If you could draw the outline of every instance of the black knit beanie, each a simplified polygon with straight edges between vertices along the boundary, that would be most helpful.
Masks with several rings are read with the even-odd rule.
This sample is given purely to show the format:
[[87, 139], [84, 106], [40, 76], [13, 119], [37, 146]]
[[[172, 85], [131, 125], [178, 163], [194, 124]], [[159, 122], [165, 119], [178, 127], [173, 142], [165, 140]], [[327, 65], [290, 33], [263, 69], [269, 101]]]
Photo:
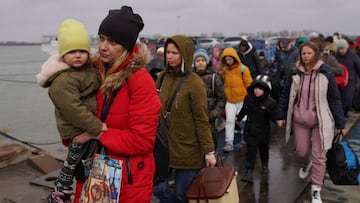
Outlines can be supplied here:
[[109, 14], [105, 18], [100, 25], [98, 33], [106, 36], [110, 38], [116, 42], [120, 44], [127, 50], [130, 52], [132, 52], [140, 31], [144, 28], [144, 24], [140, 15], [134, 14], [132, 8], [128, 6], [124, 6], [120, 9], [113, 10], [109, 10]]

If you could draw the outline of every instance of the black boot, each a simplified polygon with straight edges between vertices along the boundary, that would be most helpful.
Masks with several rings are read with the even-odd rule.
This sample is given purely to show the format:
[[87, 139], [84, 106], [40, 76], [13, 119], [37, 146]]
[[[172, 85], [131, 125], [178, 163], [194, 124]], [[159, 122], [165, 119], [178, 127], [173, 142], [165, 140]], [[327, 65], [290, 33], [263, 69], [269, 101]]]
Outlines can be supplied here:
[[263, 164], [262, 162], [261, 170], [261, 174], [268, 174], [269, 172], [268, 166], [268, 162], [264, 162]]
[[244, 182], [247, 182], [252, 183], [253, 181], [253, 177], [252, 170], [247, 170], [246, 174], [240, 179]]

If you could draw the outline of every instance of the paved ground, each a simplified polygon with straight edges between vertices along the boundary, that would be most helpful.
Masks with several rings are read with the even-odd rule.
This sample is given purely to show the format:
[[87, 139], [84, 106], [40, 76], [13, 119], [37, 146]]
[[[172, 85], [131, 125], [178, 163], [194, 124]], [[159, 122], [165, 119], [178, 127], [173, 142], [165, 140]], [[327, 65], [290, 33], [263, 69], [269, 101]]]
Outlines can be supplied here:
[[[274, 128], [272, 135], [270, 149], [270, 160], [269, 164], [270, 174], [261, 176], [259, 168], [255, 168], [255, 180], [253, 184], [242, 183], [240, 179], [245, 173], [244, 163], [245, 147], [239, 148], [238, 144], [236, 151], [229, 153], [223, 153], [224, 161], [225, 165], [234, 165], [238, 171], [237, 179], [240, 199], [240, 203], [292, 203], [311, 202], [309, 190], [309, 181], [300, 181], [297, 176], [298, 170], [298, 165], [294, 156], [294, 149], [292, 144], [284, 145], [283, 129]], [[27, 162], [22, 162], [20, 164], [0, 169], [0, 203], [33, 203], [42, 202], [49, 192], [49, 188], [29, 184], [29, 182], [42, 176], [40, 172], [34, 168]], [[351, 203], [360, 202], [360, 193], [359, 186], [334, 186], [327, 177], [322, 191], [322, 195], [324, 202], [338, 203], [343, 202], [347, 202]], [[350, 132], [347, 138], [360, 157], [360, 137], [360, 130], [355, 129], [360, 128], [360, 124], [358, 121], [354, 129]], [[349, 131], [360, 115], [351, 113], [347, 123], [346, 131]], [[235, 138], [239, 142], [239, 135]], [[156, 198], [151, 202], [156, 203]]]

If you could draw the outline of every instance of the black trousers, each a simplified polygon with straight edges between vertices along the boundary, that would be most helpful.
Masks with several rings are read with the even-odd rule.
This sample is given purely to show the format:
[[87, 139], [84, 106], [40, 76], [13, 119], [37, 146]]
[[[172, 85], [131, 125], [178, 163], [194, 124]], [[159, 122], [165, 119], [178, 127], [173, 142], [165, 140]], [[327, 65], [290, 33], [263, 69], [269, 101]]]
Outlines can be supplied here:
[[258, 144], [254, 145], [254, 144], [247, 143], [246, 148], [247, 146], [246, 157], [246, 165], [245, 165], [247, 170], [254, 170], [256, 162], [257, 149], [259, 149], [261, 163], [264, 164], [268, 164], [269, 156], [269, 145], [267, 144]]

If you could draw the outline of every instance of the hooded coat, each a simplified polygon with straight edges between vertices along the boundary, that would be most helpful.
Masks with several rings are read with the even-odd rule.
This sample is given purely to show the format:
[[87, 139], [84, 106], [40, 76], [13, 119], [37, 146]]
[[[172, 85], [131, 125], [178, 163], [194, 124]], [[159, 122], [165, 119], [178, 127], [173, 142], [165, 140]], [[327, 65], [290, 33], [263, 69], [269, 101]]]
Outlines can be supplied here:
[[[247, 119], [245, 123], [244, 134], [244, 140], [248, 143], [252, 145], [263, 144], [269, 144], [270, 138], [270, 122], [273, 118], [276, 108], [276, 102], [270, 95], [270, 87], [264, 82], [260, 80], [255, 80], [248, 88], [248, 94], [245, 98], [244, 103], [242, 108], [237, 116], [237, 120], [240, 121], [247, 115]], [[259, 97], [255, 96], [254, 91], [255, 86], [261, 89], [264, 91], [264, 95]]]
[[[145, 44], [137, 44], [125, 62], [117, 68], [117, 71], [111, 75], [112, 79], [103, 81], [103, 85], [119, 88], [105, 120], [108, 128], [100, 137], [100, 141], [106, 148], [109, 156], [123, 161], [120, 197], [120, 202], [135, 203], [143, 203], [151, 201], [153, 189], [153, 180], [155, 172], [155, 163], [153, 153], [158, 121], [158, 117], [161, 105], [154, 82], [152, 78], [145, 68], [146, 63], [149, 61], [150, 53]], [[104, 93], [100, 90], [97, 96], [98, 102], [98, 106], [97, 116], [100, 117], [104, 103]], [[76, 201], [80, 195], [83, 182], [77, 182]], [[97, 63], [98, 68], [100, 62], [98, 58]]]
[[36, 75], [39, 85], [48, 89], [48, 94], [55, 107], [55, 117], [57, 126], [61, 139], [71, 141], [76, 136], [84, 132], [94, 135], [98, 135], [101, 131], [102, 127], [102, 123], [96, 116], [96, 94], [101, 84], [100, 77], [97, 70], [88, 63], [79, 68], [75, 68], [69, 67], [66, 63], [62, 62], [58, 54], [52, 56], [42, 65], [40, 73]]
[[[177, 35], [168, 39], [165, 44], [165, 70], [162, 72], [157, 80], [157, 85], [161, 102], [163, 106], [161, 110], [160, 116], [164, 116], [169, 101], [174, 92], [177, 85], [183, 76], [190, 74], [184, 82], [174, 100], [168, 119], [168, 125], [169, 131], [168, 135], [169, 155], [170, 168], [194, 170], [200, 169], [204, 160], [204, 155], [215, 150], [214, 144], [211, 133], [209, 124], [207, 108], [207, 96], [205, 84], [202, 80], [196, 73], [192, 72], [192, 65], [194, 50], [194, 44], [188, 37]], [[167, 65], [166, 56], [166, 52], [167, 46], [170, 42], [175, 44], [179, 49], [182, 56], [182, 72], [177, 74], [173, 72], [172, 68]]]
[[252, 78], [255, 78], [257, 75], [265, 73], [264, 72], [264, 71], [261, 67], [259, 57], [256, 51], [253, 47], [251, 43], [245, 40], [241, 42], [240, 41], [239, 48], [242, 44], [246, 43], [248, 49], [244, 52], [239, 51], [238, 54], [240, 59], [243, 64], [247, 66], [250, 70]]
[[[230, 47], [229, 48], [225, 48], [222, 54], [221, 59], [221, 64], [224, 69], [222, 73], [224, 84], [224, 89], [227, 101], [232, 103], [243, 102], [245, 97], [247, 94], [247, 88], [253, 81], [249, 68], [247, 66], [242, 72], [242, 64], [240, 59], [235, 49]], [[233, 57], [235, 61], [235, 65], [229, 66], [225, 63], [225, 57], [227, 56]]]
[[[314, 87], [315, 95], [314, 99], [316, 112], [315, 112], [320, 132], [321, 144], [322, 151], [328, 150], [332, 145], [333, 137], [335, 134], [335, 129], [344, 129], [345, 125], [345, 121], [341, 103], [340, 94], [335, 80], [335, 76], [328, 65], [323, 64], [311, 74], [315, 74], [313, 83]], [[298, 95], [301, 90], [301, 82], [304, 72], [298, 66], [298, 69], [293, 71], [290, 78], [287, 81], [280, 97], [276, 114], [276, 120], [286, 120], [286, 128], [285, 135], [286, 141], [287, 143], [290, 139], [294, 114], [294, 106], [298, 99]]]

